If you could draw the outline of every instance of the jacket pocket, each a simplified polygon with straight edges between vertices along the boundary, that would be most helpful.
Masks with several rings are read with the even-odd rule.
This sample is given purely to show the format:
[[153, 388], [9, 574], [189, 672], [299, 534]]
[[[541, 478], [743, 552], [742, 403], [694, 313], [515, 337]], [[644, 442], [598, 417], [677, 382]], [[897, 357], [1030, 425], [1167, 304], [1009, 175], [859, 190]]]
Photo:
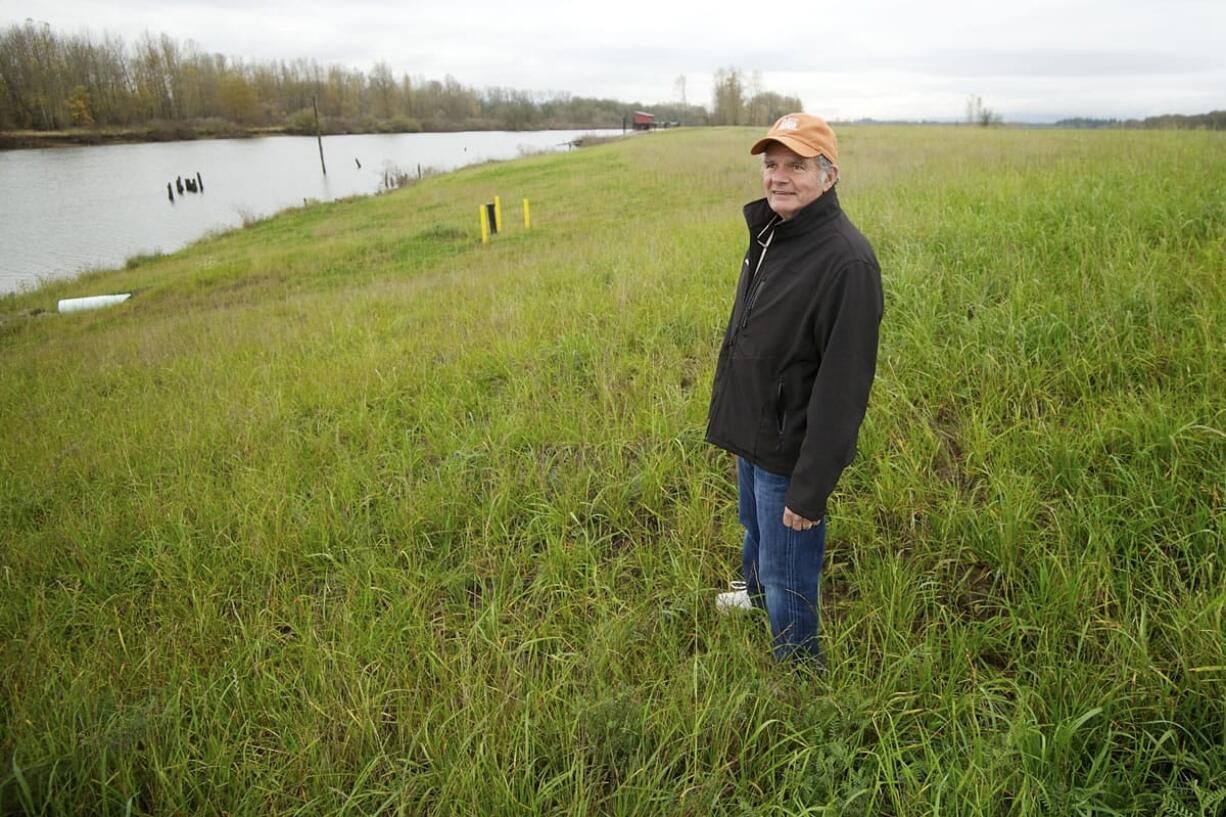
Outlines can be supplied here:
[[785, 396], [785, 384], [783, 378], [776, 378], [767, 385], [758, 426], [756, 447], [759, 454], [771, 456], [777, 455], [784, 450], [784, 441], [788, 418], [788, 411]]
[[781, 379], [777, 382], [775, 400], [775, 411], [778, 433], [781, 439], [786, 425], [787, 413], [787, 407], [785, 399], [784, 386], [784, 381]]
[[791, 458], [798, 454], [806, 433], [808, 400], [812, 380], [807, 379], [802, 371], [791, 369], [786, 371], [778, 378], [774, 391], [775, 410], [774, 414], [775, 424], [773, 436], [777, 452], [781, 455]]

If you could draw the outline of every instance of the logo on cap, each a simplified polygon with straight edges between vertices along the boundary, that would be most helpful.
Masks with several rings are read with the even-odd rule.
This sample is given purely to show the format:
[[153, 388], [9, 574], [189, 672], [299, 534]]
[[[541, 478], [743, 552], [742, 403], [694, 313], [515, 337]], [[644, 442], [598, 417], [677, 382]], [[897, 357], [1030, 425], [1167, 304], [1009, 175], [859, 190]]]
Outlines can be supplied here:
[[799, 123], [797, 119], [793, 117], [789, 117], [782, 120], [778, 125], [778, 130], [795, 130], [799, 128]]

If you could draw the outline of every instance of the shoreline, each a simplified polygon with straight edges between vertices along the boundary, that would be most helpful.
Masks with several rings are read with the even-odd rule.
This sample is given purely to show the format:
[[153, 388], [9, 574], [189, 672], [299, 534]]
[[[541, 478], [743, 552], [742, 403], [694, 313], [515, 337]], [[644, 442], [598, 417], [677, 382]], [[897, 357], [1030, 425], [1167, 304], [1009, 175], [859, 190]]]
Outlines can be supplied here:
[[[212, 233], [218, 235], [244, 229], [249, 225], [244, 222], [220, 227], [197, 235], [183, 244], [150, 250], [136, 249], [115, 260], [100, 260], [95, 256], [89, 263], [65, 272], [40, 273], [31, 278], [6, 279], [0, 274], [0, 301], [29, 292], [35, 292], [57, 283], [76, 280], [91, 273], [130, 268], [148, 258], [172, 254]], [[412, 186], [427, 178], [454, 173], [483, 164], [508, 162], [528, 154], [521, 153], [517, 156], [506, 156], [440, 169], [433, 166], [418, 167], [419, 175], [399, 171], [386, 177], [383, 187], [348, 193], [333, 199], [305, 198], [300, 206], [296, 200], [252, 219], [258, 222], [305, 206], [353, 199], [374, 197], [394, 190]], [[568, 144], [577, 149], [630, 138], [634, 131], [623, 134], [603, 134], [592, 132], [576, 132], [564, 131], [569, 138], [558, 144]], [[503, 133], [546, 133], [547, 131], [518, 132], [510, 131]], [[295, 136], [299, 134], [259, 134], [259, 136], [274, 135]], [[477, 131], [471, 133], [495, 133], [491, 131]], [[541, 153], [557, 149], [543, 148]], [[337, 135], [362, 135], [358, 134], [332, 134]]]
[[[0, 131], [0, 151], [123, 144], [136, 144], [223, 139], [243, 139], [276, 136], [299, 136], [312, 137], [315, 133], [304, 133], [284, 126], [203, 128], [184, 125], [166, 124], [141, 128], [106, 128], [47, 131]], [[437, 128], [417, 130], [335, 130], [322, 132], [320, 136], [475, 132], [479, 131], [530, 132], [556, 130], [604, 130], [617, 129], [594, 125], [560, 125], [551, 127], [526, 129], [510, 129], [503, 127], [485, 127], [469, 123], [452, 128]]]

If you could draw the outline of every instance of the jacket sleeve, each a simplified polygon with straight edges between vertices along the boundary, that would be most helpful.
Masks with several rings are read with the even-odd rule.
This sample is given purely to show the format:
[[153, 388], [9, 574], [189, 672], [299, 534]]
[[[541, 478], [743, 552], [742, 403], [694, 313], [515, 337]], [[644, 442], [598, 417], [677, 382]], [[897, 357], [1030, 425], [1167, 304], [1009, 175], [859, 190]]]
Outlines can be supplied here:
[[859, 428], [864, 415], [875, 371], [878, 345], [878, 333], [883, 307], [880, 272], [875, 262], [857, 261], [845, 267], [822, 298], [814, 328], [820, 363], [808, 402], [806, 432], [785, 500], [786, 507], [807, 519], [818, 520], [825, 516], [827, 500], [843, 470], [854, 458]]

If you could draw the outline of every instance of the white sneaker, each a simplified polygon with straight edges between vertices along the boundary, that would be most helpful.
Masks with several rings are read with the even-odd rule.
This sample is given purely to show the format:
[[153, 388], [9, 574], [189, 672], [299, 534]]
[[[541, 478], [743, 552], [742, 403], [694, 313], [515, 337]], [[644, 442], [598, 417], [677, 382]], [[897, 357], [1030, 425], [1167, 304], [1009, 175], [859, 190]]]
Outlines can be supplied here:
[[716, 598], [716, 609], [721, 615], [736, 610], [748, 610], [753, 608], [753, 604], [747, 592], [745, 581], [729, 581], [730, 592], [720, 592]]

